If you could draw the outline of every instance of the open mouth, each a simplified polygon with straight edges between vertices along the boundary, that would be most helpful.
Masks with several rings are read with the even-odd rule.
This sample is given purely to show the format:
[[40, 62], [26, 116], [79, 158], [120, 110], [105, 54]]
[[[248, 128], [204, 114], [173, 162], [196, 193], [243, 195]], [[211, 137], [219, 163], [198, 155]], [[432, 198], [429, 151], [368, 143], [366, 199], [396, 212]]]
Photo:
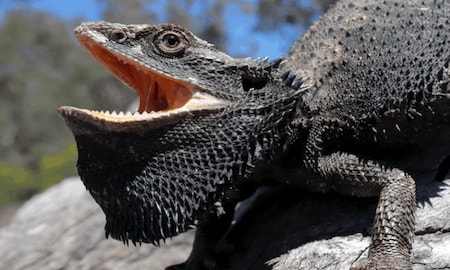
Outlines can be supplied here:
[[171, 120], [184, 116], [190, 113], [204, 113], [208, 111], [214, 111], [225, 106], [227, 101], [216, 98], [190, 83], [175, 79], [159, 73], [127, 57], [109, 50], [89, 36], [80, 34], [77, 37], [82, 45], [88, 50], [91, 55], [105, 67], [116, 77], [136, 91], [139, 97], [139, 107], [137, 112], [121, 112], [97, 111], [64, 106], [59, 109], [61, 115], [67, 120], [67, 115], [81, 117], [90, 122], [100, 121], [104, 126], [106, 122], [114, 124], [136, 122], [160, 122], [153, 127], [158, 127], [162, 125], [164, 121]]

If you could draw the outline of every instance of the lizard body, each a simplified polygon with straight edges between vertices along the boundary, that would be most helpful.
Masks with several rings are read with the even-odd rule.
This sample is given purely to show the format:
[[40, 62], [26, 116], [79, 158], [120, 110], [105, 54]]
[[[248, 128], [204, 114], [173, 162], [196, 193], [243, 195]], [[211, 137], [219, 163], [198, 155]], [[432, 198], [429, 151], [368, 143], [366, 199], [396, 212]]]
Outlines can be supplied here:
[[[251, 194], [257, 186], [276, 183], [298, 186], [317, 191], [334, 191], [355, 196], [381, 196], [376, 212], [370, 257], [354, 265], [351, 269], [411, 269], [410, 254], [414, 228], [415, 195], [414, 169], [440, 165], [440, 176], [447, 174], [450, 151], [449, 21], [450, 5], [444, 1], [367, 1], [361, 2], [341, 1], [325, 15], [289, 52], [282, 63], [247, 58], [235, 59], [219, 51], [184, 28], [173, 25], [125, 25], [102, 22], [84, 23], [75, 30], [78, 38], [88, 51], [117, 77], [137, 91], [140, 97], [139, 113], [133, 114], [114, 114], [64, 107], [59, 111], [76, 137], [79, 154], [78, 170], [85, 185], [107, 216], [106, 234], [123, 241], [158, 243], [162, 239], [179, 234], [199, 222], [194, 249], [188, 261], [178, 268], [195, 269], [220, 267], [208, 254], [230, 225], [235, 204]], [[430, 144], [430, 135], [435, 141]]]

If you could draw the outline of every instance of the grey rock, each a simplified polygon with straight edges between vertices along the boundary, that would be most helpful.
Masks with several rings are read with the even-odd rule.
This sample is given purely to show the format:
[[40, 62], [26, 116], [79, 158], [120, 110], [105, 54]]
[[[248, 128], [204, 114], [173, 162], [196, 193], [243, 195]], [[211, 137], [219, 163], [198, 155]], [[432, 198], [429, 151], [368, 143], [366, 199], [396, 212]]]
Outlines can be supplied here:
[[[223, 241], [224, 247], [234, 247], [230, 260], [230, 269], [347, 269], [354, 261], [367, 256], [370, 239], [369, 232], [377, 199], [357, 199], [336, 194], [315, 194], [289, 188], [260, 188], [253, 197], [241, 204], [236, 217], [236, 222]], [[78, 178], [71, 178], [34, 197], [23, 206], [9, 224], [0, 230], [0, 269], [163, 269], [167, 266], [182, 262], [187, 258], [192, 245], [193, 231], [185, 233], [158, 247], [151, 245], [127, 246], [120, 242], [112, 239], [105, 239], [104, 232], [105, 216], [86, 190]], [[450, 269], [450, 179], [443, 182], [419, 182], [418, 187], [418, 204], [416, 234], [413, 246], [413, 257], [414, 269]]]
[[11, 270], [28, 269], [162, 269], [167, 266], [184, 261], [190, 252], [193, 238], [193, 233], [187, 233], [179, 236], [158, 248], [152, 245], [134, 246], [127, 246], [117, 241], [105, 238], [104, 228], [105, 220], [104, 214], [86, 190], [78, 177], [66, 180], [29, 200], [17, 213], [10, 224], [0, 229], [0, 269]]
[[[343, 203], [338, 206], [334, 205], [334, 199], [325, 200], [319, 208], [327, 210], [321, 214], [315, 213], [322, 216], [316, 222], [317, 229], [324, 232], [321, 236], [290, 250], [286, 253], [269, 261], [274, 270], [303, 269], [348, 269], [352, 263], [368, 256], [368, 249], [370, 242], [370, 238], [367, 234], [363, 237], [364, 232], [370, 231], [371, 222], [369, 213], [373, 213], [375, 203], [364, 203], [364, 200], [360, 201], [364, 206], [347, 203], [346, 198], [342, 198]], [[443, 182], [434, 182], [422, 183], [418, 185], [418, 198], [417, 221], [412, 253], [413, 269], [450, 269], [450, 179]], [[362, 225], [367, 229], [353, 233], [342, 233], [341, 229], [347, 226], [356, 228]], [[366, 213], [358, 212], [365, 208]], [[299, 231], [305, 228], [300, 226]], [[343, 217], [339, 221], [339, 216]]]

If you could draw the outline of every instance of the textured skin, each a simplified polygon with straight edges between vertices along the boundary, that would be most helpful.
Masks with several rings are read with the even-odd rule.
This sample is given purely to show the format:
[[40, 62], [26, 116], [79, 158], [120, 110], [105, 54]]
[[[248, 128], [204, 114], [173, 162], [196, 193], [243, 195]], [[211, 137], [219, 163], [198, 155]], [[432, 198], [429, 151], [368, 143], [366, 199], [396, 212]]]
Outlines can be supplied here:
[[[282, 140], [286, 139], [286, 126], [295, 106], [299, 90], [288, 89], [282, 92], [271, 92], [259, 90], [253, 90], [243, 99], [217, 114], [206, 116], [189, 116], [176, 125], [159, 130], [152, 130], [138, 134], [124, 132], [103, 134], [101, 129], [80, 119], [76, 113], [63, 115], [72, 126], [82, 126], [86, 133], [75, 136], [79, 153], [78, 170], [87, 188], [105, 212], [107, 218], [106, 233], [125, 242], [130, 239], [134, 242], [150, 242], [157, 244], [159, 240], [176, 235], [189, 229], [196, 219], [203, 219], [211, 205], [206, 203], [219, 200], [234, 180], [248, 177], [251, 168], [258, 160], [269, 157], [269, 148], [278, 148]], [[139, 154], [134, 153], [132, 149], [138, 149]], [[271, 121], [265, 122], [270, 115]]]
[[[267, 81], [267, 77], [271, 67], [265, 60], [258, 60], [247, 58], [233, 58], [220, 51], [213, 45], [197, 37], [182, 27], [172, 24], [150, 25], [125, 25], [117, 23], [98, 22], [80, 24], [75, 30], [76, 34], [84, 34], [98, 38], [97, 42], [105, 47], [108, 51], [122, 55], [126, 58], [134, 61], [136, 66], [145, 67], [170, 78], [174, 78], [192, 84], [197, 88], [207, 91], [212, 91], [214, 96], [230, 100], [234, 100], [243, 96], [242, 85], [246, 86], [245, 90], [256, 85], [252, 83], [261, 80]], [[184, 45], [177, 49], [168, 50], [163, 48], [162, 36], [173, 33], [180, 36]], [[135, 80], [142, 79], [136, 76]]]
[[[347, 194], [359, 196], [370, 196], [381, 192], [374, 223], [370, 258], [355, 265], [353, 269], [411, 269], [409, 259], [413, 234], [415, 199], [414, 182], [410, 174], [427, 167], [420, 163], [428, 158], [435, 162], [432, 166], [439, 165], [450, 152], [450, 88], [449, 84], [450, 40], [450, 2], [443, 1], [341, 1], [324, 16], [291, 50], [285, 58], [287, 62], [283, 69], [292, 70], [299, 76], [309, 77], [313, 86], [302, 98], [300, 111], [310, 116], [311, 129], [307, 139], [305, 164], [324, 178], [303, 184], [321, 191], [332, 189]], [[448, 163], [440, 169], [448, 172]], [[428, 145], [435, 148], [424, 150]], [[429, 139], [437, 140], [431, 145]]]
[[[106, 214], [106, 234], [125, 241], [156, 243], [160, 240], [185, 231], [198, 220], [198, 228], [193, 252], [187, 262], [172, 269], [226, 269], [226, 256], [215, 256], [215, 247], [230, 224], [235, 204], [250, 194], [257, 185], [278, 183], [303, 187], [315, 191], [334, 191], [354, 196], [381, 196], [376, 210], [369, 258], [354, 265], [351, 269], [411, 269], [410, 257], [416, 208], [414, 174], [421, 169], [440, 167], [440, 175], [445, 175], [449, 170], [450, 140], [450, 87], [449, 83], [450, 39], [449, 20], [450, 4], [443, 1], [341, 1], [325, 15], [289, 52], [283, 66], [250, 59], [234, 59], [219, 52], [182, 28], [171, 25], [155, 26], [127, 26], [102, 22], [82, 25], [78, 32], [97, 28], [100, 34], [108, 33], [104, 41], [108, 49], [132, 58], [140, 65], [162, 72], [167, 76], [191, 83], [213, 95], [229, 100], [230, 104], [222, 110], [204, 115], [188, 115], [177, 122], [149, 130], [112, 132], [92, 119], [86, 119], [75, 111], [62, 110], [61, 114], [75, 135], [79, 151], [78, 169], [84, 183]], [[182, 31], [191, 41], [186, 49], [188, 54], [167, 56], [153, 53], [159, 50], [154, 35], [162, 29]], [[118, 30], [132, 32], [127, 43], [116, 43], [110, 34]], [[305, 91], [298, 77], [307, 78], [311, 87]], [[135, 56], [140, 50], [147, 53]]]

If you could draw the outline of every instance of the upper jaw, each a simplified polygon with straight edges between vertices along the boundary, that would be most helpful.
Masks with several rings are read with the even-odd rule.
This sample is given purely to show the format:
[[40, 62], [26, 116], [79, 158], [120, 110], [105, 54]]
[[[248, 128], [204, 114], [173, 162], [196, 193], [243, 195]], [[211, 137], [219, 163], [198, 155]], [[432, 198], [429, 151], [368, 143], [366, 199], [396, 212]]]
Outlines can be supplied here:
[[[119, 24], [97, 23], [83, 23], [74, 30], [81, 44], [87, 49], [90, 54], [118, 78], [138, 93], [140, 100], [138, 112], [134, 113], [125, 112], [113, 113], [101, 111], [96, 111], [65, 106], [58, 110], [72, 131], [82, 132], [77, 126], [82, 122], [87, 123], [94, 127], [109, 131], [126, 131], [145, 128], [156, 129], [175, 122], [190, 114], [204, 114], [213, 112], [228, 105], [229, 101], [212, 96], [189, 81], [178, 80], [149, 67], [143, 62], [138, 60], [131, 55], [126, 55], [110, 46], [110, 42], [107, 36], [110, 28], [119, 27], [127, 27], [127, 35], [133, 36], [143, 26], [135, 25], [127, 26]], [[142, 53], [135, 48], [130, 50], [132, 55]]]

